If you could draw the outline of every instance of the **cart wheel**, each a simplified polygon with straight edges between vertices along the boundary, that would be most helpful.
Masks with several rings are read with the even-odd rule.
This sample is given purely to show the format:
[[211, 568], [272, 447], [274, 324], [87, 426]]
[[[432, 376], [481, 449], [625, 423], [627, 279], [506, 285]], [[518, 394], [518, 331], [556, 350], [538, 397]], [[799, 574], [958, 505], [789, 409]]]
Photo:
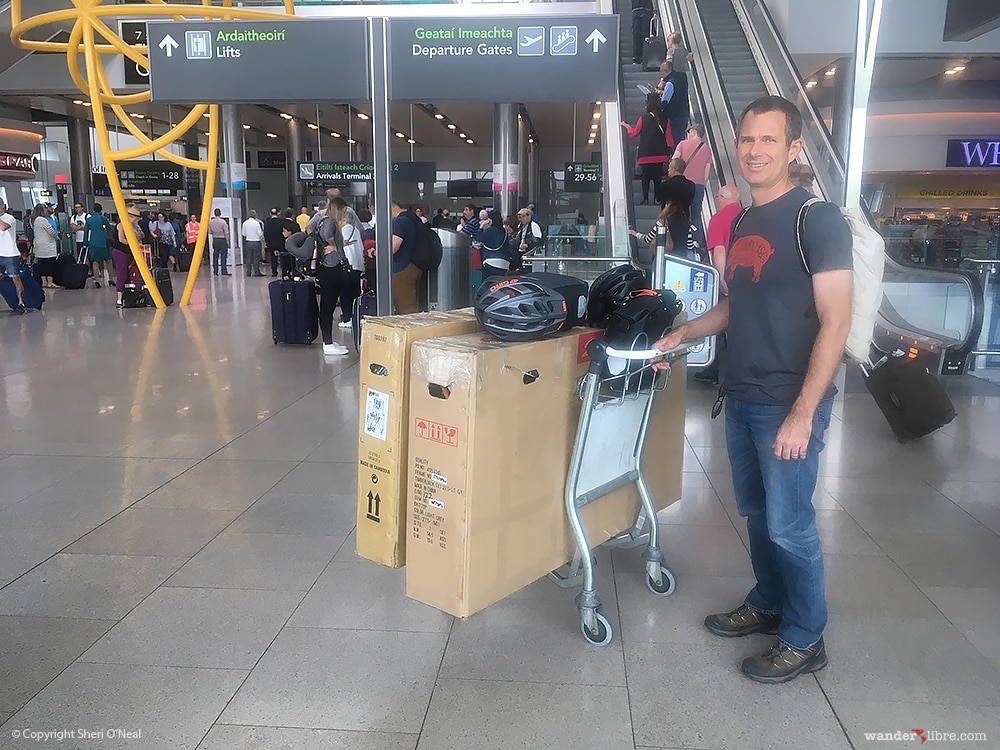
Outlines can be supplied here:
[[603, 614], [597, 611], [596, 616], [597, 627], [595, 632], [588, 629], [584, 621], [581, 619], [581, 631], [585, 639], [593, 645], [602, 646], [609, 644], [611, 642], [613, 635], [611, 624]]
[[668, 596], [674, 592], [676, 588], [676, 582], [674, 576], [665, 566], [660, 566], [661, 580], [658, 585], [653, 577], [647, 574], [646, 581], [647, 588], [653, 593], [659, 596]]
[[276, 345], [278, 342], [277, 336], [274, 336], [273, 334], [273, 343]]

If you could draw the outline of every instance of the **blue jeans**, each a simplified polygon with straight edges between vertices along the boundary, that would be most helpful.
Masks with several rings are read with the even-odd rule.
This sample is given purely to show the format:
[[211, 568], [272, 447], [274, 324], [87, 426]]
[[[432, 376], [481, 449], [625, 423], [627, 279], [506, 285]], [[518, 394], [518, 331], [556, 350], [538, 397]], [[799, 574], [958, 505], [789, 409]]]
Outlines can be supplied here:
[[830, 422], [833, 398], [822, 400], [813, 418], [812, 433], [805, 459], [780, 460], [773, 455], [773, 445], [778, 431], [791, 407], [746, 402], [726, 396], [726, 435], [738, 511], [747, 521], [752, 565], [757, 583], [745, 599], [746, 606], [761, 612], [783, 616], [777, 637], [786, 645], [800, 649], [811, 647], [820, 639], [827, 621], [822, 554], [816, 526], [812, 497], [816, 484], [820, 453], [824, 447], [823, 435]]

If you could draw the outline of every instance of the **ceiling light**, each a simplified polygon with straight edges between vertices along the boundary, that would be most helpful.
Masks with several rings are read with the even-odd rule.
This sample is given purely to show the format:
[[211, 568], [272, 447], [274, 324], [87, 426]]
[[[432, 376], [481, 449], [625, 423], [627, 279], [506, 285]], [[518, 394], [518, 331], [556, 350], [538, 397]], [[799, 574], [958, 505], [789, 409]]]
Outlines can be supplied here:
[[270, 132], [267, 132], [266, 135], [267, 137], [271, 138], [275, 138], [279, 137], [275, 134]]
[[533, 137], [529, 137], [528, 141], [531, 145], [532, 144], [534, 143], [534, 139]]
[[474, 144], [474, 140], [470, 138], [468, 138], [467, 140], [466, 138], [466, 143], [471, 145]]
[[399, 131], [396, 131], [395, 134], [396, 137], [401, 138], [405, 138], [405, 134]]
[[441, 113], [439, 112], [434, 114], [435, 119], [441, 120], [445, 119], [445, 116]]
[[458, 135], [459, 138], [465, 138], [467, 137], [465, 133], [463, 132], [458, 133]]
[[597, 130], [599, 126], [598, 123], [593, 123], [591, 126], [591, 130]]
[[956, 73], [956, 71], [952, 69], [951, 70], [947, 70], [943, 73], [946, 75], [955, 75]]
[[588, 145], [593, 145], [594, 143], [594, 139], [589, 139], [588, 141]]
[[83, 101], [82, 104], [82, 106], [87, 107], [91, 107], [92, 105], [92, 103], [88, 101]]
[[210, 113], [208, 112], [204, 112], [202, 116], [205, 118], [209, 118], [210, 117]]
[[337, 133], [338, 132], [331, 131], [330, 135], [335, 138], [340, 138], [342, 137], [341, 134]]
[[447, 126], [447, 128], [451, 130], [455, 130], [457, 126], [455, 124], [451, 123], [450, 122]]
[[291, 115], [282, 112], [280, 115], [283, 119], [290, 120], [295, 119]]
[[73, 104], [78, 105], [83, 105], [85, 101], [78, 99], [77, 100], [73, 100]]
[[412, 145], [417, 143], [416, 142], [414, 139], [410, 138], [411, 139], [407, 139], [407, 143]]
[[346, 141], [350, 144], [356, 144], [357, 142], [355, 139], [351, 138], [350, 138]]
[[362, 120], [366, 120], [370, 119], [368, 115], [364, 113], [359, 111], [358, 113], [357, 111], [357, 117]]
[[965, 65], [958, 65], [954, 66], [953, 70], [957, 72], [963, 71], [967, 68], [966, 67]]
[[247, 124], [243, 124], [242, 127], [245, 130], [250, 130], [251, 128], [251, 126]]
[[130, 116], [134, 118], [140, 119], [144, 119], [145, 117], [146, 116], [140, 113], [130, 113]]
[[601, 115], [602, 114], [598, 111], [595, 111], [593, 114], [593, 119], [598, 120], [596, 119], [600, 119]]
[[319, 128], [320, 127], [313, 123], [307, 123], [307, 127], [310, 129], [314, 130], [318, 130]]
[[825, 71], [824, 75], [827, 76], [831, 76], [835, 75], [836, 69], [835, 67]]
[[817, 81], [813, 80], [806, 82], [806, 87], [809, 88], [814, 87], [817, 85]]

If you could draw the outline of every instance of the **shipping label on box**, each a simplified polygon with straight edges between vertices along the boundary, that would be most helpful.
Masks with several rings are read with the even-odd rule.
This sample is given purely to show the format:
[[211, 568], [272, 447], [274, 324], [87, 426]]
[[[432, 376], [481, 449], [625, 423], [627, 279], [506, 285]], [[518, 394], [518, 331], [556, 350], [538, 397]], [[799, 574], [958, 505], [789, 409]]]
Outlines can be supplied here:
[[360, 556], [388, 566], [398, 567], [405, 563], [405, 544], [407, 533], [405, 497], [406, 475], [406, 448], [408, 436], [409, 349], [414, 340], [475, 331], [478, 326], [471, 308], [461, 310], [365, 318], [360, 365], [360, 405], [356, 550]]

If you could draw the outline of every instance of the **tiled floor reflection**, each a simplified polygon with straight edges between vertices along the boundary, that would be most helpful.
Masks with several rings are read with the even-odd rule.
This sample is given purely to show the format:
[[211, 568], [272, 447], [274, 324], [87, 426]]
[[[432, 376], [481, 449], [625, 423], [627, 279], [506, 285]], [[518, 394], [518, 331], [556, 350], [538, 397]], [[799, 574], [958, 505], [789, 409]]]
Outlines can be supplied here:
[[42, 746], [13, 733], [68, 728], [142, 730], [139, 739], [64, 738], [59, 747], [341, 750], [524, 748], [664, 748], [694, 750], [881, 747], [864, 735], [920, 727], [988, 735], [977, 747], [1000, 747], [1000, 648], [1000, 385], [962, 385], [954, 395], [959, 419], [927, 439], [900, 447], [854, 376], [842, 377], [815, 501], [825, 556], [830, 613], [828, 669], [784, 686], [761, 687], [738, 674], [739, 659], [767, 645], [764, 637], [722, 642], [702, 628], [704, 614], [736, 605], [753, 582], [743, 525], [734, 504], [722, 422], [708, 417], [715, 390], [690, 381], [683, 500], [658, 515], [666, 558], [677, 579], [677, 592], [662, 600], [645, 590], [639, 550], [598, 551], [597, 582], [616, 638], [600, 650], [582, 640], [572, 596], [543, 579], [463, 622], [404, 597], [404, 571], [379, 567], [354, 555], [357, 356], [325, 362], [318, 347], [274, 346], [270, 336], [265, 279], [202, 279], [190, 310], [118, 312], [109, 290], [53, 291], [43, 312], [0, 320], [0, 749]]

